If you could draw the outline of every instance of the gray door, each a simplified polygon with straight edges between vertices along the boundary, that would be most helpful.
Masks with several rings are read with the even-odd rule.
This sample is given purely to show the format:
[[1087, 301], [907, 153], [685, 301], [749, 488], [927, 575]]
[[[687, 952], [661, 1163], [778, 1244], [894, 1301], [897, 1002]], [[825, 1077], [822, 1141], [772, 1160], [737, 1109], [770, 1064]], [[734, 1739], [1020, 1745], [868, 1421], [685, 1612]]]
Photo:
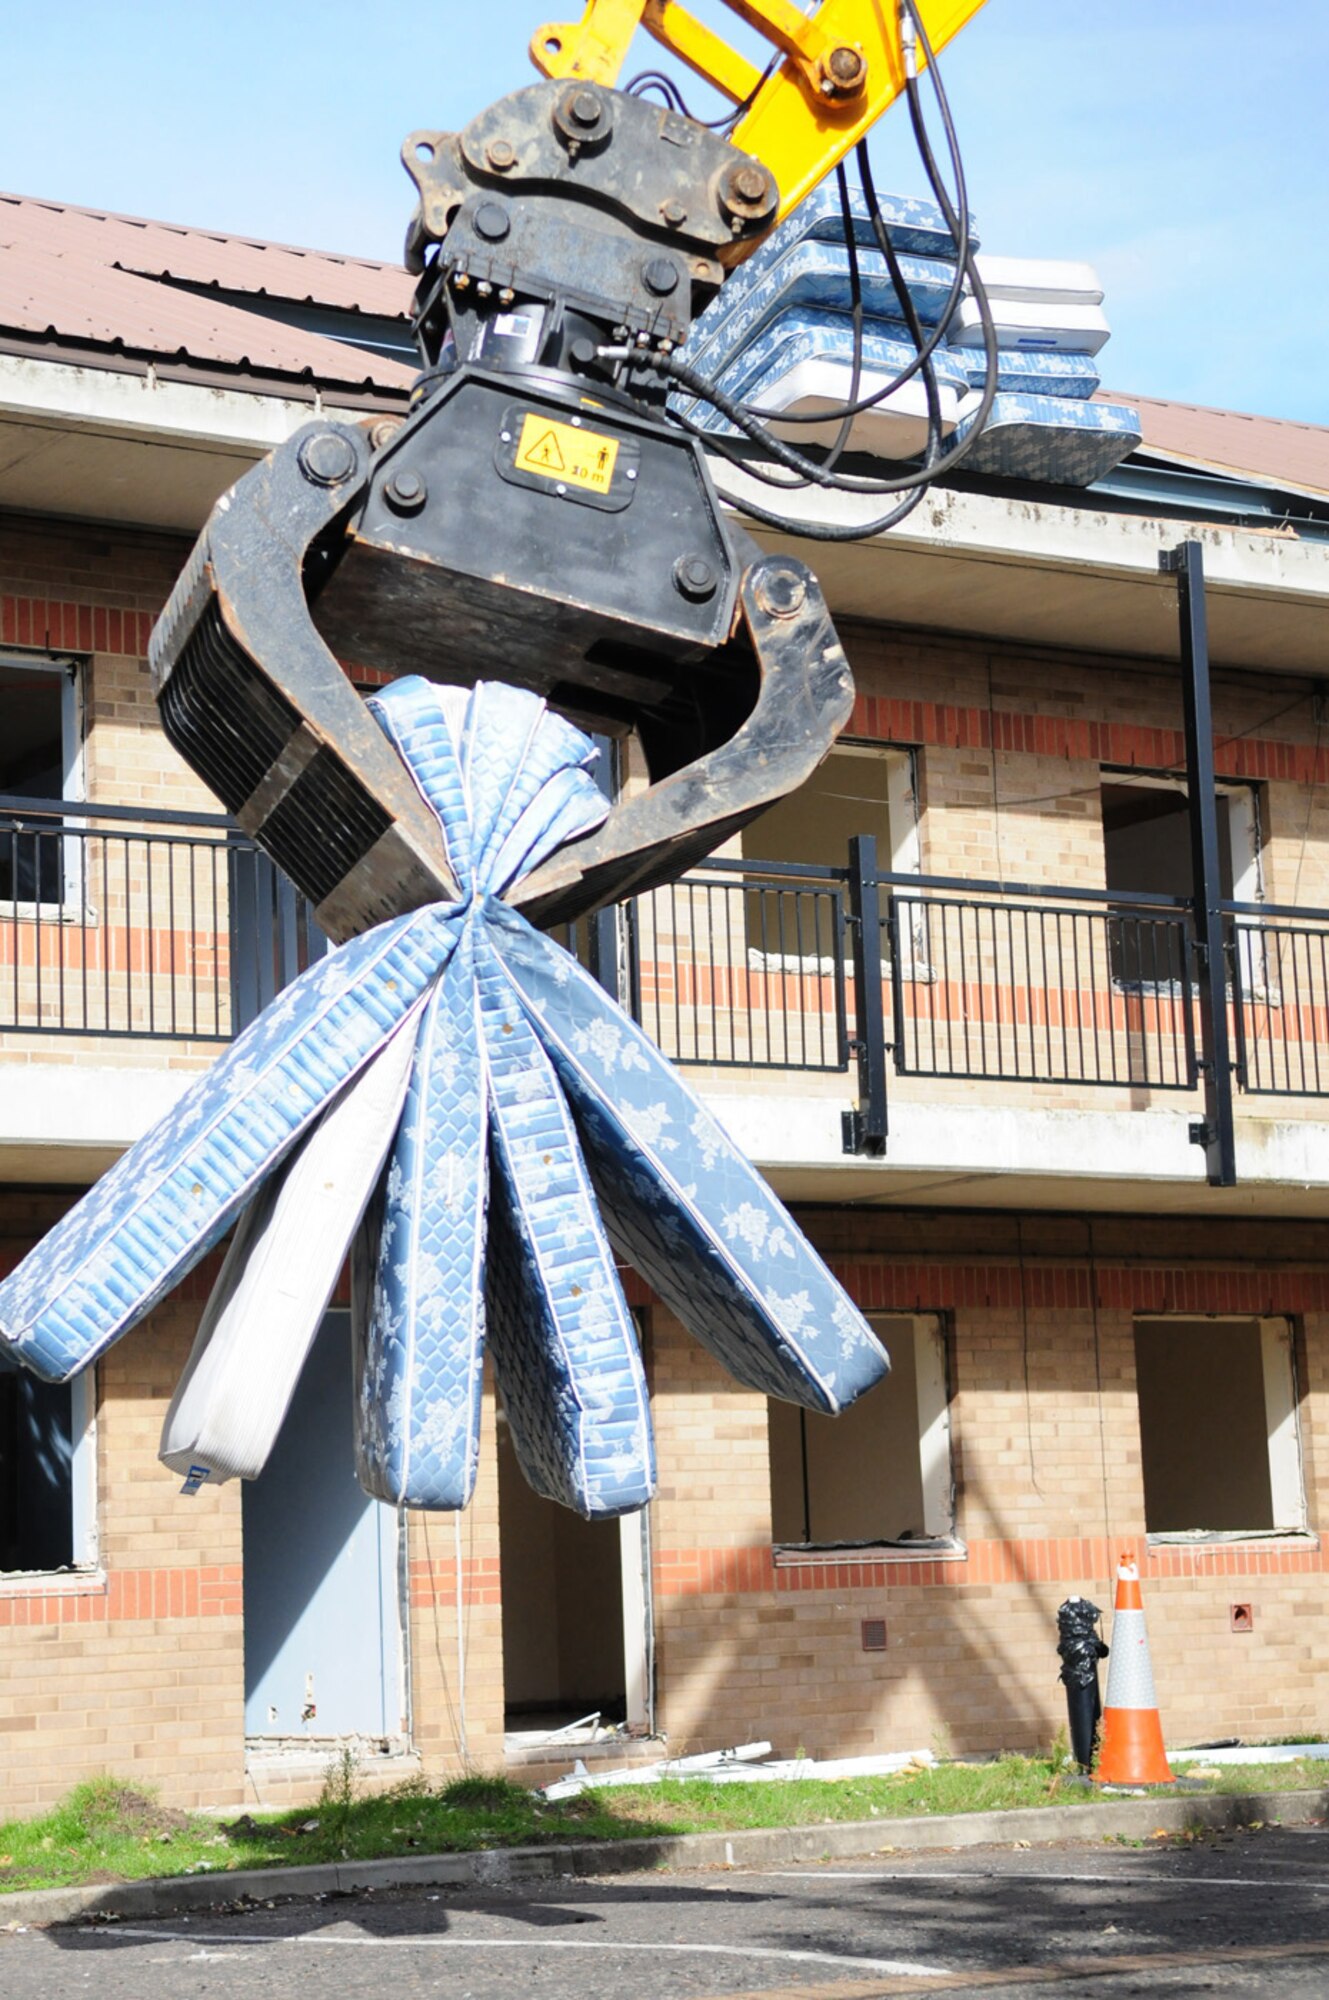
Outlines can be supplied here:
[[363, 1494], [354, 1475], [349, 1314], [339, 1311], [326, 1315], [267, 1467], [259, 1479], [244, 1484], [243, 1513], [246, 1735], [396, 1735], [402, 1724], [395, 1512]]

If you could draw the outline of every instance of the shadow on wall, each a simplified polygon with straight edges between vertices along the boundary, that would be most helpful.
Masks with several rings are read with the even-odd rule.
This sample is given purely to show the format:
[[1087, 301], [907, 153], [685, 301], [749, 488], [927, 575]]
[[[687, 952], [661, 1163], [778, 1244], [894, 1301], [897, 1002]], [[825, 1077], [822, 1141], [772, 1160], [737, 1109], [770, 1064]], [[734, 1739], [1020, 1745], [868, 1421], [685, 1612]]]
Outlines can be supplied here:
[[[776, 1591], [752, 1595], [656, 1596], [656, 1632], [661, 1714], [673, 1754], [770, 1737], [778, 1755], [801, 1749], [814, 1758], [944, 1745], [957, 1753], [1044, 1749], [1065, 1721], [1064, 1695], [1058, 1680], [1056, 1605], [1076, 1589], [1105, 1602], [1101, 1578], [1053, 1584], [1024, 1579], [998, 1585], [965, 1583], [966, 1564], [956, 1562], [954, 1584]], [[861, 1622], [885, 1616], [886, 1651], [862, 1650]], [[999, 1539], [1008, 1528], [988, 1492], [967, 1490]], [[1028, 1640], [1046, 1637], [1046, 1661], [1035, 1665]]]

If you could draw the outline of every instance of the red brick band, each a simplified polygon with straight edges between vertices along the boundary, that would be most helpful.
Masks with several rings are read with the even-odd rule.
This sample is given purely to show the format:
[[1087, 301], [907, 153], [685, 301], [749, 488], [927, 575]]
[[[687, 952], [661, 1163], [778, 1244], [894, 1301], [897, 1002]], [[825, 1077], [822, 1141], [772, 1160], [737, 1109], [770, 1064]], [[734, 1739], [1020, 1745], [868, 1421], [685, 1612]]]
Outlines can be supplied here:
[[[656, 1597], [769, 1595], [806, 1592], [1042, 1583], [1096, 1585], [1106, 1593], [1120, 1555], [1130, 1548], [1142, 1565], [1145, 1585], [1165, 1578], [1254, 1577], [1326, 1573], [1329, 1563], [1318, 1541], [1225, 1543], [1149, 1547], [1132, 1537], [1045, 1538], [975, 1541], [951, 1558], [881, 1560], [789, 1557], [778, 1559], [769, 1545], [658, 1551], [654, 1560], [653, 1587]], [[0, 1628], [26, 1628], [136, 1621], [178, 1621], [243, 1616], [243, 1568], [236, 1565], [113, 1571], [52, 1590], [45, 1579], [18, 1580], [0, 1591]], [[457, 1570], [454, 1561], [417, 1559], [410, 1563], [410, 1601], [413, 1608], [450, 1607], [456, 1602]], [[462, 1601], [469, 1607], [501, 1603], [501, 1560], [497, 1554], [462, 1561]]]
[[1019, 1308], [1103, 1309], [1153, 1313], [1222, 1313], [1262, 1316], [1329, 1310], [1329, 1269], [1221, 1269], [1104, 1265], [1028, 1263], [1022, 1272], [1017, 1262], [977, 1265], [856, 1258], [840, 1255], [827, 1259], [834, 1273], [864, 1311], [924, 1311], [957, 1308]]
[[[859, 693], [848, 734], [882, 742], [988, 749], [1015, 752], [1149, 769], [1173, 769], [1185, 765], [1182, 732], [1133, 724], [887, 698]], [[0, 642], [21, 646], [144, 657], [155, 613], [12, 594], [0, 595]], [[1291, 744], [1252, 735], [1215, 742], [1216, 769], [1224, 776], [1312, 783], [1329, 781], [1329, 745]], [[379, 685], [393, 678], [380, 670], [352, 667], [353, 679], [364, 685]]]
[[1131, 1546], [1142, 1565], [1144, 1585], [1166, 1578], [1248, 1577], [1324, 1573], [1329, 1566], [1318, 1542], [1150, 1546], [1128, 1537], [1045, 1538], [974, 1541], [962, 1553], [945, 1559], [835, 1560], [834, 1556], [812, 1560], [795, 1556], [778, 1560], [769, 1547], [659, 1551], [654, 1561], [655, 1596], [740, 1595], [820, 1591], [1041, 1583], [1098, 1586], [1107, 1598], [1121, 1552]]
[[243, 1612], [243, 1571], [240, 1564], [163, 1569], [114, 1569], [104, 1575], [68, 1580], [62, 1589], [52, 1591], [43, 1579], [17, 1580], [0, 1591], [0, 1628], [102, 1623], [141, 1620], [190, 1620], [212, 1617], [241, 1617]]
[[0, 596], [0, 642], [55, 651], [98, 653], [144, 658], [156, 613], [7, 594]]
[[[1152, 770], [1185, 769], [1185, 747], [1182, 732], [1123, 722], [1103, 722], [1060, 716], [902, 700], [893, 700], [859, 693], [846, 734], [884, 743], [992, 750], [1021, 753]], [[1329, 747], [1281, 742], [1257, 736], [1219, 737], [1214, 741], [1215, 765], [1220, 776], [1320, 784], [1329, 779]]]

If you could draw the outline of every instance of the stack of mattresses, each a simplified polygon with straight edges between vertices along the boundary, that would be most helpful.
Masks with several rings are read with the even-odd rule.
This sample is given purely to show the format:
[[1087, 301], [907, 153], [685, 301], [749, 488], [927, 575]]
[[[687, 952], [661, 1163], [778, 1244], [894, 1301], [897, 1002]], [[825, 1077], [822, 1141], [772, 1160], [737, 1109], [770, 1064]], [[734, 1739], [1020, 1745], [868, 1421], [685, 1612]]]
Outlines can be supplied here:
[[[854, 354], [851, 265], [837, 187], [827, 182], [807, 199], [732, 278], [697, 323], [683, 355], [688, 366], [796, 445], [833, 442], [841, 427], [832, 412], [851, 399]], [[992, 309], [999, 354], [996, 400], [963, 465], [972, 473], [1070, 486], [1088, 486], [1118, 463], [1141, 441], [1136, 411], [1095, 397], [1100, 379], [1095, 359], [1109, 332], [1096, 275], [1087, 264], [981, 256], [976, 260]], [[900, 275], [925, 336], [947, 321], [933, 358], [942, 438], [958, 443], [977, 418], [986, 369], [979, 304], [966, 285], [950, 313], [957, 250], [941, 212], [929, 202], [885, 197], [879, 215], [899, 261]], [[850, 198], [865, 323], [856, 402], [886, 388], [916, 355], [902, 300], [882, 255], [861, 192]], [[928, 403], [917, 375], [852, 420], [846, 450], [894, 461], [914, 460], [926, 446]], [[737, 428], [701, 398], [679, 393], [672, 406], [707, 432], [737, 436]], [[788, 421], [822, 414], [826, 422]]]

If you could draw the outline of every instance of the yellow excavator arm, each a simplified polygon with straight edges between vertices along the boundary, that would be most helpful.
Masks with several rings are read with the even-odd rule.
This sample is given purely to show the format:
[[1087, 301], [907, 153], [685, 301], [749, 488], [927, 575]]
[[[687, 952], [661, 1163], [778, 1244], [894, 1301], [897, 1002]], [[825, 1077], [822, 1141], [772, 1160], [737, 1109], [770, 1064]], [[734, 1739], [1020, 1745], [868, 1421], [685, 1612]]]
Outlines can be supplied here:
[[[807, 15], [789, 0], [722, 0], [730, 10], [771, 45], [772, 61], [760, 70], [675, 0], [589, 0], [577, 23], [547, 23], [531, 38], [530, 53], [536, 68], [547, 77], [614, 85], [638, 26], [742, 110], [729, 135], [733, 144], [760, 159], [776, 179], [781, 199], [772, 223], [782, 220], [858, 142], [904, 90], [910, 66], [924, 59], [914, 48], [908, 18], [900, 19], [893, 0], [827, 0]], [[918, 12], [933, 50], [939, 52], [982, 6], [985, 0], [917, 0]]]

